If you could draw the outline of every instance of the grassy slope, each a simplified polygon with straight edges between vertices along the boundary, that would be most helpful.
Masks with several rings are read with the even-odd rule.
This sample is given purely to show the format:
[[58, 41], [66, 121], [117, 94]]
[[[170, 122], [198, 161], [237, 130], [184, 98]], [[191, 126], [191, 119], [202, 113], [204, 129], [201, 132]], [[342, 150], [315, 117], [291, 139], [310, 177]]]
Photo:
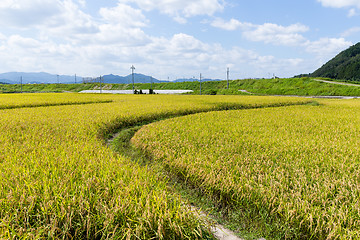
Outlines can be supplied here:
[[[360, 96], [360, 87], [338, 85], [315, 81], [309, 78], [292, 78], [288, 79], [261, 79], [257, 80], [253, 79], [239, 80], [234, 80], [230, 81], [230, 87], [227, 91], [227, 81], [214, 81], [202, 83], [202, 94], [210, 94], [214, 93], [219, 94], [245, 94], [238, 91], [241, 89], [257, 94], [272, 95], [289, 95], [312, 96]], [[199, 82], [186, 82], [182, 83], [161, 83], [153, 84], [156, 93], [156, 89], [185, 89], [194, 90], [194, 94], [199, 94]], [[140, 89], [146, 89], [150, 88], [150, 84], [136, 84], [136, 87]]]
[[[315, 81], [310, 78], [292, 78], [288, 79], [261, 79], [257, 80], [253, 79], [239, 80], [234, 80], [230, 81], [230, 88], [227, 89], [227, 81], [218, 81], [202, 82], [202, 94], [232, 94], [241, 95], [246, 94], [239, 91], [241, 89], [257, 94], [264, 95], [289, 95], [312, 96], [360, 96], [360, 87], [337, 85]], [[57, 92], [68, 91], [77, 92], [90, 89], [99, 89], [99, 83], [94, 83], [92, 84], [47, 84], [23, 85], [23, 91], [28, 92], [44, 92], [42, 91]], [[187, 82], [177, 83], [173, 82], [169, 83], [154, 83], [152, 87], [156, 90], [162, 89], [166, 90], [173, 89], [193, 90], [195, 94], [199, 94], [200, 83], [196, 81], [197, 82]], [[105, 84], [102, 88], [114, 90], [132, 89], [132, 84]], [[0, 85], [0, 92], [20, 92], [20, 85]], [[151, 83], [143, 84], [138, 83], [134, 85], [136, 89], [147, 89], [151, 88]]]
[[248, 80], [237, 82], [239, 88], [245, 89], [251, 92], [259, 94], [282, 95], [290, 95], [313, 96], [360, 96], [360, 87], [348, 86], [342, 85], [338, 85], [327, 83], [315, 81], [309, 78], [294, 78], [290, 79], [280, 79], [258, 80]]

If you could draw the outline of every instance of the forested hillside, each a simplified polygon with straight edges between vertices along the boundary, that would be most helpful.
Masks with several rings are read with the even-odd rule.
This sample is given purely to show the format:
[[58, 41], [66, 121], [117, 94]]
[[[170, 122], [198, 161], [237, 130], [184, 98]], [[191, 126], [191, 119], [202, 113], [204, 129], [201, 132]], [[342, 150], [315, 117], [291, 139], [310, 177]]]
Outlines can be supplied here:
[[335, 79], [340, 79], [354, 81], [360, 81], [360, 43], [357, 44], [340, 53], [335, 57], [309, 76], [313, 77], [323, 77]]

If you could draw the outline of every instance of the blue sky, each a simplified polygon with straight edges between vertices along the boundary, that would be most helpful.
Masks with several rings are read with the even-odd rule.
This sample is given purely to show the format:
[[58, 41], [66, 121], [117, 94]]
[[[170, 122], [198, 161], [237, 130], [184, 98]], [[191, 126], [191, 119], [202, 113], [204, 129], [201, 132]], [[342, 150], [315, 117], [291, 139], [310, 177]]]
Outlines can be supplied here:
[[313, 72], [341, 51], [360, 41], [360, 0], [279, 0], [275, 1], [255, 0], [109, 0], [102, 1], [90, 0], [0, 0], [0, 72], [20, 71], [31, 72], [47, 72], [51, 73], [84, 76], [97, 76], [107, 74], [129, 75], [131, 64], [136, 67], [135, 72], [151, 75], [159, 79], [169, 79], [198, 77], [200, 73], [207, 78], [225, 78], [229, 66], [231, 79], [270, 77], [274, 75], [281, 77], [291, 77], [298, 74]]

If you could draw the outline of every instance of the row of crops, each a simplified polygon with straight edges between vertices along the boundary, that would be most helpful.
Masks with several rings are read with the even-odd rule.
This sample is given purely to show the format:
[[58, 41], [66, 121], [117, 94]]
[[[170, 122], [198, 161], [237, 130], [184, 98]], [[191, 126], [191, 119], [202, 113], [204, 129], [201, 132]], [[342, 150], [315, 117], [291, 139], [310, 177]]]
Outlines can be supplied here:
[[113, 152], [106, 146], [105, 139], [121, 128], [141, 122], [185, 114], [215, 110], [234, 109], [288, 105], [308, 102], [308, 100], [287, 98], [224, 96], [123, 96], [101, 95], [55, 94], [15, 94], [0, 96], [1, 109], [0, 115], [0, 239], [175, 239], [201, 239], [212, 238], [206, 223], [196, 217], [177, 195], [170, 190], [160, 174], [155, 174], [151, 169], [133, 162], [124, 156]]
[[248, 216], [260, 219], [266, 239], [360, 239], [360, 147], [360, 100], [320, 100], [321, 106], [291, 106], [280, 108], [270, 108], [204, 113], [161, 121], [144, 127], [133, 136], [132, 143], [166, 167], [173, 175], [177, 176], [212, 199], [216, 198], [220, 207], [243, 212]]

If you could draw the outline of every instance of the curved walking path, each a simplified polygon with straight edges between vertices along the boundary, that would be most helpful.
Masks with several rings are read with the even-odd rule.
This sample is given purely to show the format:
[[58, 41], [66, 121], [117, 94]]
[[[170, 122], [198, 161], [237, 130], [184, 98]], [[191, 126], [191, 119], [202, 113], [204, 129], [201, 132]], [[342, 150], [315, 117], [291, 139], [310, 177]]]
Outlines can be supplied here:
[[[106, 143], [112, 150], [128, 156], [136, 161], [137, 161], [136, 156], [132, 155], [131, 154], [132, 149], [130, 144], [130, 140], [134, 135], [142, 126], [153, 123], [153, 122], [160, 121], [164, 120], [164, 118], [158, 118], [160, 119], [155, 119], [151, 121], [145, 121], [142, 123], [137, 123], [136, 125], [128, 126], [122, 129], [119, 129], [118, 133], [113, 133], [112, 137], [107, 139]], [[193, 209], [193, 213], [208, 222], [212, 222], [215, 223], [211, 226], [211, 230], [215, 238], [221, 240], [243, 240], [240, 238], [232, 231], [224, 227], [223, 225], [216, 223], [217, 222], [204, 212], [193, 206], [190, 206], [191, 209]], [[125, 138], [121, 137], [120, 139], [119, 137], [121, 133], [129, 130], [133, 133], [127, 134]], [[116, 144], [121, 145], [118, 149], [116, 148], [115, 143], [118, 139], [119, 140]], [[196, 113], [185, 113], [180, 116], [194, 114], [198, 114]], [[173, 116], [169, 116], [168, 118], [178, 117], [178, 114]], [[294, 103], [294, 105], [303, 104], [305, 103]], [[257, 240], [265, 240], [263, 237]], [[216, 111], [227, 111], [220, 109]], [[275, 107], [273, 106], [265, 106], [268, 107]], [[208, 111], [214, 111], [213, 109]], [[256, 106], [253, 107], [256, 108]]]
[[340, 85], [353, 86], [360, 87], [360, 85], [358, 84], [345, 83], [343, 82], [330, 81], [319, 79], [312, 79], [315, 81], [327, 83]]
[[[191, 205], [190, 208], [192, 213], [198, 217], [204, 219], [206, 222], [213, 223], [213, 224], [210, 229], [214, 237], [219, 240], [242, 240], [244, 239], [238, 237], [234, 232], [224, 227], [223, 225], [219, 224], [210, 216], [196, 207]], [[119, 152], [121, 152], [119, 150], [115, 150], [112, 148], [112, 144], [114, 144], [115, 139], [117, 139], [121, 133], [125, 131], [132, 130], [133, 132], [132, 136], [143, 126], [147, 124], [139, 126], [126, 128], [121, 130], [113, 135], [111, 138], [107, 139], [106, 145], [114, 151]], [[120, 153], [127, 155], [130, 153], [130, 157], [136, 161], [136, 157], [132, 156], [131, 155], [132, 147], [131, 149], [130, 141], [131, 137], [129, 136], [125, 139], [121, 139], [121, 143], [122, 147], [125, 151]], [[264, 239], [258, 239], [261, 240], [266, 240]]]

